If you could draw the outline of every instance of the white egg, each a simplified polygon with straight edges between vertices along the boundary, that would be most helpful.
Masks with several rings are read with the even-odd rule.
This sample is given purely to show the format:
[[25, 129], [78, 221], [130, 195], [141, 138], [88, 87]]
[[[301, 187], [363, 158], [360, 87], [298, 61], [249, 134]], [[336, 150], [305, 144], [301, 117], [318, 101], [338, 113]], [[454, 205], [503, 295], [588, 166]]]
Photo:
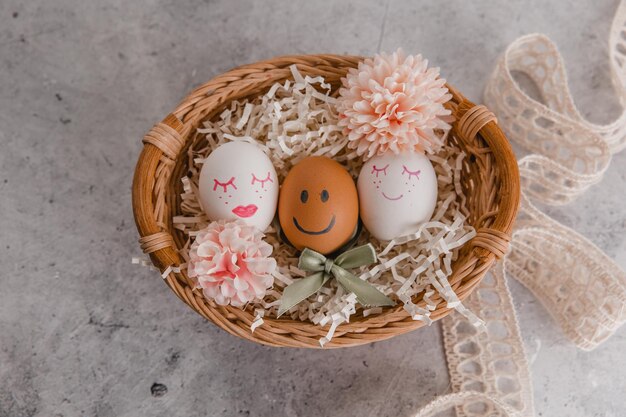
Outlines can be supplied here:
[[358, 188], [361, 218], [366, 229], [376, 238], [382, 240], [389, 240], [416, 232], [421, 224], [431, 219], [437, 202], [437, 177], [430, 160], [423, 154], [406, 152], [399, 154], [388, 153], [374, 157], [366, 162], [361, 169], [358, 180]]
[[239, 219], [264, 231], [271, 223], [276, 212], [279, 189], [278, 179], [275, 169], [268, 156], [257, 146], [247, 142], [237, 141], [223, 144], [210, 153], [204, 162], [200, 173], [199, 186], [200, 201], [203, 208], [210, 220], [222, 220]]

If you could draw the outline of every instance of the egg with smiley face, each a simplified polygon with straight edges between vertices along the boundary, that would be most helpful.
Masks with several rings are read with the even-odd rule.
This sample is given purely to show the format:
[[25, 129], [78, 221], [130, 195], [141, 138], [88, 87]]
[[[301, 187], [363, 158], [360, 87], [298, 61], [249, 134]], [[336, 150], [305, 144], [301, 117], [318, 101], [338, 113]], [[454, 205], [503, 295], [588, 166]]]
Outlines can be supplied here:
[[307, 157], [295, 165], [288, 173], [282, 185], [278, 205], [278, 215], [283, 234], [291, 244], [299, 250], [309, 248], [323, 254], [329, 254], [340, 248], [354, 236], [358, 223], [358, 197], [354, 180], [345, 168], [335, 161], [325, 157]]
[[201, 204], [210, 221], [239, 219], [263, 231], [267, 228], [274, 218], [276, 210], [279, 190], [279, 186], [276, 171], [268, 156], [256, 145], [242, 141], [224, 143], [210, 153], [205, 160], [201, 170], [199, 182], [199, 195]]
[[437, 177], [434, 169], [429, 159], [425, 155], [418, 153], [407, 152], [399, 154], [389, 153], [374, 157], [366, 162], [361, 169], [358, 180], [358, 188], [360, 204], [360, 215], [366, 229], [375, 237], [380, 240], [389, 240], [416, 232], [421, 224], [431, 219], [437, 202]]

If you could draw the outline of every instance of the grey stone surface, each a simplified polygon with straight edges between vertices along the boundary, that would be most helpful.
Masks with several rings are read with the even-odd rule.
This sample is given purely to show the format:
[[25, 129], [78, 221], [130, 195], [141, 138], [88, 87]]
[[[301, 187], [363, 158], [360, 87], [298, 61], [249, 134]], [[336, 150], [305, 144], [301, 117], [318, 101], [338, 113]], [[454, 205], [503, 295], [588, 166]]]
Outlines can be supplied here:
[[[545, 32], [563, 49], [574, 94], [586, 117], [605, 123], [618, 114], [617, 101], [611, 90], [606, 44], [616, 0], [564, 2], [559, 0], [473, 1], [227, 1], [155, 1], [2, 0], [0, 10], [0, 416], [272, 416], [407, 416], [436, 396], [450, 391], [438, 325], [366, 347], [335, 351], [284, 350], [262, 347], [233, 337], [206, 322], [176, 299], [155, 273], [129, 264], [131, 256], [140, 255], [130, 204], [130, 184], [142, 134], [165, 115], [191, 88], [234, 66], [282, 54], [323, 52], [367, 54], [399, 47], [428, 56], [458, 88], [477, 101], [498, 54], [516, 37], [531, 32]], [[521, 285], [511, 284], [530, 361], [539, 416], [625, 416], [626, 328], [592, 353], [583, 353], [567, 342], [540, 305]], [[626, 152], [616, 156], [603, 182], [570, 206], [549, 210], [550, 214], [584, 234], [626, 267]]]

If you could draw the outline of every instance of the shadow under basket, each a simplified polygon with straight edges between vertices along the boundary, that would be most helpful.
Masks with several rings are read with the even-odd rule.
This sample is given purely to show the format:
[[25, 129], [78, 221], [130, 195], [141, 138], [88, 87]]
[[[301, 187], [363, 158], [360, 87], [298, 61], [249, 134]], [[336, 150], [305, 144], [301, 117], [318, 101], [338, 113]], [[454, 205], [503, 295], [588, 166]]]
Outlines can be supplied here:
[[[161, 272], [168, 272], [164, 280], [174, 293], [191, 308], [226, 331], [242, 338], [269, 346], [320, 348], [319, 340], [329, 329], [309, 322], [265, 317], [263, 324], [251, 332], [250, 327], [254, 319], [254, 312], [230, 306], [219, 306], [203, 297], [201, 291], [193, 291], [193, 284], [183, 267], [179, 273], [171, 270], [183, 262], [178, 250], [182, 248], [186, 239], [182, 233], [174, 228], [172, 220], [179, 212], [182, 185], [180, 179], [188, 170], [187, 150], [203, 121], [217, 116], [233, 101], [264, 94], [274, 83], [293, 78], [289, 67], [295, 64], [302, 75], [321, 76], [336, 90], [349, 69], [356, 67], [363, 57], [331, 55], [304, 55], [281, 57], [237, 68], [218, 76], [195, 90], [170, 114], [147, 133], [143, 140], [144, 146], [137, 163], [133, 184], [133, 210], [142, 248]], [[471, 294], [491, 266], [506, 253], [519, 204], [520, 183], [517, 162], [510, 146], [492, 113], [483, 106], [476, 106], [448, 84], [453, 98], [446, 104], [456, 118], [448, 140], [453, 140], [467, 156], [464, 160], [462, 186], [470, 216], [466, 221], [477, 230], [477, 235], [461, 248], [449, 280], [459, 299], [463, 300]], [[350, 347], [387, 339], [421, 327], [425, 323], [412, 319], [401, 305], [384, 309], [382, 313], [366, 317], [357, 311], [348, 323], [341, 324], [325, 348]], [[438, 304], [430, 317], [436, 321], [451, 312], [445, 301], [437, 295], [432, 299]], [[421, 294], [412, 299], [415, 304], [426, 306]]]

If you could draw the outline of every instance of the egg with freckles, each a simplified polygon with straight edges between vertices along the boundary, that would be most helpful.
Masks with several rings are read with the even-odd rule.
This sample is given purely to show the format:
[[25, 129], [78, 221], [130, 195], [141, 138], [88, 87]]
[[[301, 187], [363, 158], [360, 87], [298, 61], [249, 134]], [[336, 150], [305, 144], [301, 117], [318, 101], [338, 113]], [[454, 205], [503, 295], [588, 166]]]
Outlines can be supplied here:
[[242, 141], [235, 141], [221, 145], [211, 152], [204, 162], [200, 173], [199, 186], [199, 196], [202, 207], [210, 220], [232, 220], [239, 219], [263, 232], [271, 224], [276, 212], [279, 189], [277, 175], [274, 167], [268, 156], [255, 144]]
[[283, 234], [291, 244], [299, 250], [309, 248], [323, 254], [332, 253], [347, 243], [356, 233], [358, 222], [358, 197], [354, 180], [345, 168], [335, 161], [325, 157], [307, 157], [299, 162], [290, 170], [282, 184], [278, 206], [278, 216]]
[[436, 206], [438, 193], [436, 173], [428, 157], [419, 153], [406, 152], [401, 154], [388, 153], [373, 157], [364, 164], [360, 172], [357, 185], [358, 189], [360, 206], [360, 214], [364, 227], [375, 237], [380, 240], [389, 240], [416, 232], [423, 223], [431, 219]]

